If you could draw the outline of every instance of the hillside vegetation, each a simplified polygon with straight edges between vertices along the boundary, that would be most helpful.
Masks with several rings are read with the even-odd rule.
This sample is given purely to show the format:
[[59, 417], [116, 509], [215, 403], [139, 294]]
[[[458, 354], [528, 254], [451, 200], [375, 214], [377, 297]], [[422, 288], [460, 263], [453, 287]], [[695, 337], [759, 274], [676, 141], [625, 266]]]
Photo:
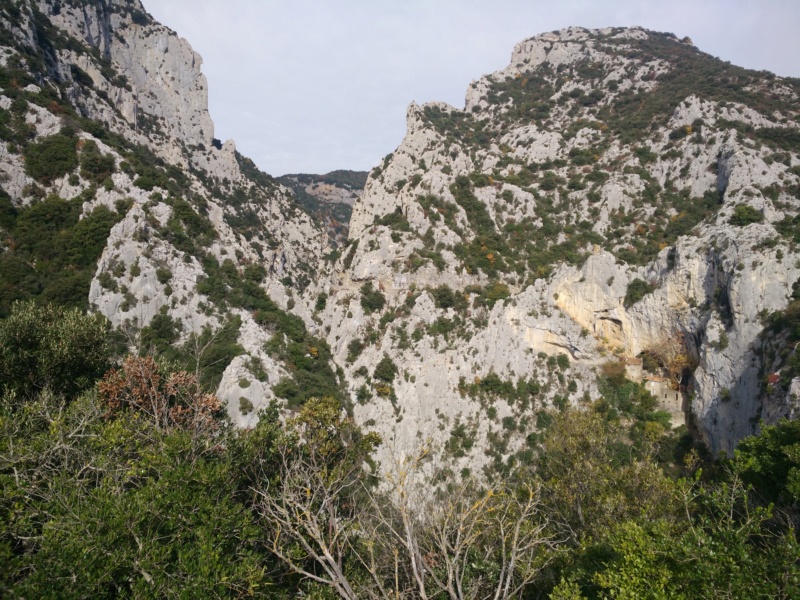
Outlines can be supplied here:
[[370, 174], [347, 171], [273, 178], [213, 133], [200, 59], [186, 41], [152, 20], [138, 0], [0, 0], [0, 593], [3, 597], [534, 598], [800, 598], [798, 529], [800, 499], [799, 364], [800, 83], [732, 66], [700, 52], [689, 40], [641, 29], [568, 29], [518, 43], [508, 68], [473, 82], [463, 110], [438, 103], [409, 107], [407, 136]]

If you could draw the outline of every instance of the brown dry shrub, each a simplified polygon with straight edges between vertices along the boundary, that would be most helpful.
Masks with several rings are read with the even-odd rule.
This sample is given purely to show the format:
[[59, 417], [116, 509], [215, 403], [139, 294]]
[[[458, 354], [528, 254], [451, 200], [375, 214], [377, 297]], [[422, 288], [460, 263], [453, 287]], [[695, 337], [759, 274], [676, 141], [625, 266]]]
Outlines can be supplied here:
[[213, 434], [222, 427], [223, 407], [217, 397], [202, 390], [195, 376], [184, 371], [165, 373], [151, 356], [142, 357], [128, 356], [120, 368], [110, 370], [98, 384], [98, 395], [109, 419], [123, 410], [135, 411], [148, 416], [159, 431], [186, 430], [201, 434]]

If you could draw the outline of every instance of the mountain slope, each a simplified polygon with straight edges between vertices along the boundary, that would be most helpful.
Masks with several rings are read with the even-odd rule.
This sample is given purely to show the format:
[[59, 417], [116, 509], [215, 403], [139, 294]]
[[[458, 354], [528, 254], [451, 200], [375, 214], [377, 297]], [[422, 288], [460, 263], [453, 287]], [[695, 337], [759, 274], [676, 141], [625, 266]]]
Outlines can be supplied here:
[[[675, 377], [667, 399], [685, 407], [691, 423], [713, 451], [731, 450], [737, 440], [753, 432], [761, 417], [770, 422], [797, 409], [790, 390], [764, 397], [762, 379], [782, 365], [761, 360], [762, 315], [785, 308], [799, 272], [792, 224], [798, 209], [798, 82], [729, 65], [697, 50], [688, 40], [636, 28], [593, 30], [575, 28], [538, 36], [516, 45], [509, 67], [471, 84], [463, 111], [440, 103], [409, 107], [407, 135], [399, 147], [373, 170], [350, 223], [351, 250], [338, 265], [343, 275], [331, 288], [344, 307], [329, 309], [337, 357], [346, 361], [348, 345], [361, 338], [368, 346], [349, 372], [371, 371], [385, 353], [404, 369], [394, 388], [397, 402], [364, 406], [362, 417], [384, 423], [393, 412], [415, 423], [381, 430], [384, 435], [402, 437], [411, 445], [420, 430], [446, 443], [462, 430], [453, 423], [472, 422], [473, 435], [506, 438], [513, 425], [532, 421], [514, 406], [515, 394], [487, 394], [498, 401], [493, 411], [478, 407], [468, 392], [491, 376], [510, 385], [535, 380], [541, 405], [598, 397], [598, 367], [613, 357], [646, 359], [656, 388], [658, 376]], [[384, 291], [388, 310], [370, 316], [352, 296], [365, 281]], [[560, 385], [547, 360], [564, 353], [571, 363]]]
[[[516, 45], [509, 67], [471, 84], [463, 111], [440, 103], [409, 107], [406, 139], [369, 174], [362, 195], [344, 171], [320, 177], [294, 175], [277, 182], [213, 135], [200, 59], [184, 40], [152, 20], [136, 0], [91, 3], [46, 1], [0, 4], [3, 53], [0, 61], [1, 225], [5, 241], [0, 260], [0, 309], [6, 315], [13, 300], [30, 297], [98, 310], [141, 352], [152, 351], [193, 370], [225, 401], [233, 422], [250, 427], [260, 408], [276, 397], [293, 409], [313, 395], [334, 395], [367, 427], [385, 439], [377, 457], [384, 462], [423, 447], [453, 468], [501, 471], [534, 459], [553, 410], [602, 399], [624, 413], [612, 382], [621, 371], [657, 394], [662, 410], [646, 417], [659, 426], [684, 423], [714, 451], [728, 450], [764, 422], [795, 414], [798, 388], [791, 297], [800, 272], [796, 253], [800, 174], [797, 82], [728, 65], [697, 50], [689, 40], [637, 28], [590, 30], [576, 28], [540, 35]], [[347, 242], [341, 249], [345, 216], [340, 200], [354, 200]]]
[[[327, 250], [325, 235], [295, 203], [290, 193], [237, 152], [232, 141], [223, 144], [213, 138], [213, 126], [207, 110], [207, 84], [200, 70], [201, 60], [187, 42], [151, 19], [137, 0], [94, 3], [45, 1], [0, 4], [4, 51], [0, 71], [3, 149], [0, 164], [3, 179], [5, 247], [0, 263], [3, 285], [2, 310], [7, 311], [12, 300], [31, 296], [69, 305], [92, 306], [124, 332], [131, 345], [159, 352], [207, 374], [205, 382], [228, 401], [232, 419], [244, 423], [273, 396], [271, 387], [283, 377], [289, 382], [296, 380], [296, 359], [264, 351], [264, 342], [278, 332], [289, 332], [292, 344], [316, 345], [300, 319], [283, 312], [317, 274], [317, 258]], [[321, 386], [303, 393], [337, 390], [332, 369], [325, 367]]]
[[323, 175], [305, 174], [289, 174], [278, 178], [279, 182], [292, 190], [298, 203], [325, 225], [333, 249], [338, 249], [347, 238], [348, 228], [353, 204], [362, 193], [368, 173], [364, 172], [338, 170]]

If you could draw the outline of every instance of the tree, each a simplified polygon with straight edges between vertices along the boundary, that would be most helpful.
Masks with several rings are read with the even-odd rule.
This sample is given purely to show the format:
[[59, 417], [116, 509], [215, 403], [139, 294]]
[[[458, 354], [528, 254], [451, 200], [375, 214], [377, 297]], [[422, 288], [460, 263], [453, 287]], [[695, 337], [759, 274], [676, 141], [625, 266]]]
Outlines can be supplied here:
[[355, 532], [355, 498], [366, 476], [365, 462], [379, 442], [376, 434], [361, 435], [352, 419], [343, 416], [339, 403], [331, 397], [309, 399], [296, 417], [287, 421], [285, 430], [276, 441], [277, 474], [270, 471], [258, 473], [252, 487], [259, 499], [257, 508], [268, 536], [268, 544], [272, 552], [293, 572], [308, 580], [329, 586], [342, 598], [355, 600], [359, 598], [346, 573], [347, 552]]
[[[770, 524], [771, 509], [751, 506], [746, 487], [737, 475], [733, 474], [725, 481], [703, 484], [699, 477], [692, 482], [680, 481], [676, 487], [675, 501], [682, 507], [679, 519], [628, 520], [610, 528], [606, 552], [611, 553], [591, 579], [599, 594], [617, 598], [795, 598], [800, 592], [800, 569], [796, 560], [800, 550], [792, 532], [782, 535], [774, 533]], [[601, 549], [594, 547], [595, 555]]]
[[754, 486], [757, 492], [770, 502], [780, 502], [792, 507], [796, 510], [800, 509], [800, 420], [791, 420], [783, 419], [775, 425], [762, 427], [761, 433], [757, 436], [751, 436], [741, 441], [735, 451], [735, 463], [743, 478]]
[[374, 488], [363, 466], [377, 443], [375, 435], [360, 436], [351, 420], [342, 416], [339, 405], [330, 399], [314, 399], [304, 406], [299, 416], [287, 423], [287, 432], [277, 441], [278, 471], [271, 479], [260, 478], [254, 487], [259, 497], [259, 509], [271, 549], [290, 570], [311, 582], [328, 587], [343, 599], [370, 598], [386, 600], [400, 598], [516, 598], [552, 558], [553, 537], [545, 532], [548, 520], [541, 509], [538, 484], [530, 483], [515, 488], [503, 482], [485, 489], [471, 478], [438, 495], [422, 479], [419, 455], [396, 464], [383, 478], [379, 489]]
[[93, 393], [88, 391], [67, 405], [46, 391], [20, 406], [0, 402], [0, 541], [0, 594], [4, 597], [220, 597], [252, 595], [268, 583], [269, 564], [258, 545], [259, 530], [245, 501], [241, 465], [227, 448], [235, 445], [229, 430], [222, 429], [205, 443], [198, 444], [192, 432], [180, 427], [167, 432], [135, 410], [121, 410], [109, 415]]
[[557, 542], [547, 530], [550, 521], [542, 509], [539, 486], [534, 480], [515, 487], [504, 481], [484, 488], [474, 477], [451, 483], [446, 491], [436, 492], [421, 477], [421, 462], [425, 457], [425, 452], [406, 458], [393, 466], [385, 478], [382, 492], [369, 491], [360, 514], [359, 529], [361, 536], [353, 546], [353, 553], [370, 576], [372, 585], [368, 590], [370, 598], [448, 598], [452, 600], [471, 598], [499, 599], [521, 597], [526, 587], [554, 557], [552, 551]]
[[108, 336], [108, 323], [102, 315], [86, 315], [77, 309], [67, 309], [53, 305], [39, 305], [32, 301], [14, 303], [11, 315], [0, 323], [0, 381], [7, 392], [23, 397], [28, 397], [41, 390], [48, 389], [70, 398], [93, 385], [109, 367], [111, 351]]
[[[269, 583], [270, 558], [258, 543], [259, 532], [252, 509], [252, 495], [246, 493], [244, 466], [254, 462], [226, 423], [220, 401], [201, 390], [193, 374], [172, 371], [149, 357], [128, 357], [119, 368], [110, 370], [98, 385], [66, 403], [59, 395], [63, 390], [52, 386], [20, 403], [13, 393], [0, 394], [0, 559], [0, 597], [219, 597], [253, 595]], [[269, 453], [270, 439], [258, 438], [260, 453]]]
[[650, 459], [651, 450], [638, 450], [632, 446], [626, 430], [621, 423], [607, 420], [591, 406], [588, 410], [569, 410], [558, 415], [546, 433], [543, 445], [543, 452], [537, 471], [544, 483], [543, 498], [549, 512], [565, 529], [574, 544], [589, 538], [601, 538], [616, 524], [634, 516], [656, 516], [673, 514], [672, 483]]

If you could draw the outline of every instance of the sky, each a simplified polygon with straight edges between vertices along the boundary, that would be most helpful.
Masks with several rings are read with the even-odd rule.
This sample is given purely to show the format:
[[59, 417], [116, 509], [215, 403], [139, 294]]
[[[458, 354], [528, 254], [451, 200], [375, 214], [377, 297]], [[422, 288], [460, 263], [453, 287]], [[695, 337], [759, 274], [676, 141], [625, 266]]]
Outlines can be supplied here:
[[238, 150], [271, 175], [291, 173], [325, 173], [335, 169], [369, 170], [399, 145], [405, 132], [405, 111], [411, 102], [445, 101], [461, 109], [469, 82], [507, 66], [515, 43], [538, 34], [567, 27], [639, 26], [689, 37], [699, 49], [736, 65], [800, 78], [800, 0], [430, 0], [143, 0], [146, 9], [159, 21], [187, 39], [203, 59], [203, 71], [209, 82], [209, 107], [217, 139], [234, 139]]

